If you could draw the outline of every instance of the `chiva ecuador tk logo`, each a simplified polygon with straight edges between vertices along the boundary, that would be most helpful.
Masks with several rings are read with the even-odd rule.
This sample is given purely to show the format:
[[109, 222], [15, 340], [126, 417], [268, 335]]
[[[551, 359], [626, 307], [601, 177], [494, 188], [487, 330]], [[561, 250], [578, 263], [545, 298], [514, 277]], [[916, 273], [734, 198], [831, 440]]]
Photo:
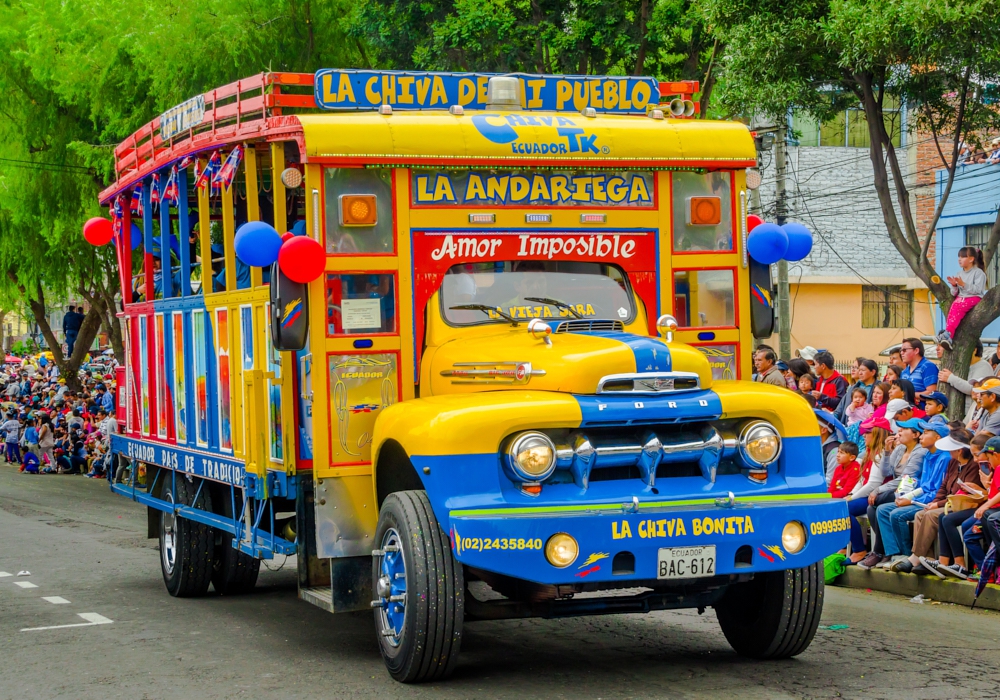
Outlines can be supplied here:
[[504, 115], [487, 113], [473, 116], [472, 121], [478, 132], [491, 142], [499, 144], [510, 144], [513, 153], [530, 155], [589, 154], [608, 154], [610, 150], [609, 146], [598, 144], [597, 133], [589, 133], [570, 118], [559, 116], [545, 116], [525, 114], [514, 114]]

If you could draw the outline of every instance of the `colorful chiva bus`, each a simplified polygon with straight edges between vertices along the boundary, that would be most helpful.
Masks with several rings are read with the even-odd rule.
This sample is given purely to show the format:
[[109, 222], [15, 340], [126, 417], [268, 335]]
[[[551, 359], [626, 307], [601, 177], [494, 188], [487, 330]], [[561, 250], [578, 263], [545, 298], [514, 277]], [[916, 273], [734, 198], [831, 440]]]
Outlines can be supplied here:
[[[254, 587], [261, 559], [296, 554], [301, 598], [333, 612], [372, 609], [381, 653], [392, 676], [406, 682], [443, 677], [455, 666], [464, 621], [714, 607], [727, 637], [739, 652], [758, 659], [792, 656], [809, 646], [822, 606], [821, 559], [846, 543], [847, 508], [826, 495], [816, 420], [804, 401], [792, 393], [748, 381], [752, 336], [768, 337], [773, 321], [768, 270], [746, 253], [747, 169], [757, 165], [753, 139], [744, 124], [693, 119], [695, 84], [626, 77], [452, 74], [327, 70], [314, 74], [266, 73], [201, 94], [151, 121], [116, 149], [117, 181], [101, 195], [113, 218], [123, 298], [126, 358], [113, 490], [149, 507], [149, 537], [159, 538], [163, 579], [172, 596], [245, 593]], [[323, 274], [303, 283], [282, 259], [266, 267], [236, 253], [238, 238], [254, 222], [315, 241]], [[642, 592], [579, 598], [576, 594], [624, 588]]]

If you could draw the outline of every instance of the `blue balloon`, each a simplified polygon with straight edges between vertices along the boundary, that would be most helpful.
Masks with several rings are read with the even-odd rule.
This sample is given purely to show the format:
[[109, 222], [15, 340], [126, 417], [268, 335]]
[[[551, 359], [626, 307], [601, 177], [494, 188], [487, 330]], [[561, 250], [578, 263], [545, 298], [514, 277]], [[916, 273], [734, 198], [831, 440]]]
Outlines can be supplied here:
[[776, 224], [766, 222], [755, 227], [749, 234], [747, 241], [748, 252], [753, 259], [764, 264], [773, 264], [780, 260], [785, 254], [788, 248], [788, 237], [784, 229]]
[[136, 223], [132, 223], [130, 229], [130, 245], [132, 250], [134, 250], [140, 246], [143, 240], [142, 231]]
[[234, 245], [236, 255], [244, 264], [255, 267], [269, 267], [277, 260], [282, 241], [277, 231], [270, 225], [264, 222], [254, 221], [242, 225], [237, 231], [235, 236]]
[[813, 236], [807, 227], [802, 224], [793, 222], [786, 224], [782, 227], [787, 235], [788, 241], [788, 245], [787, 250], [783, 257], [789, 261], [798, 261], [803, 259], [808, 256], [813, 245]]

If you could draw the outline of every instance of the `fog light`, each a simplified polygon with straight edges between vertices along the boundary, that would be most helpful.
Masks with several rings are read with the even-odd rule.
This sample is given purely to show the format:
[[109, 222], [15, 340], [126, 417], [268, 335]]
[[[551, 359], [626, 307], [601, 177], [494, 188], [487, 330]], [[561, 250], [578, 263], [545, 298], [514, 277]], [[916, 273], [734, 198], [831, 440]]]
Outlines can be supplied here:
[[572, 564], [576, 559], [579, 553], [579, 549], [577, 541], [571, 536], [565, 533], [558, 533], [549, 538], [546, 544], [545, 551], [546, 557], [550, 564], [558, 568], [564, 568]]
[[789, 553], [794, 554], [800, 551], [805, 546], [806, 540], [806, 536], [804, 526], [800, 523], [796, 521], [790, 521], [784, 526], [782, 534], [782, 546]]

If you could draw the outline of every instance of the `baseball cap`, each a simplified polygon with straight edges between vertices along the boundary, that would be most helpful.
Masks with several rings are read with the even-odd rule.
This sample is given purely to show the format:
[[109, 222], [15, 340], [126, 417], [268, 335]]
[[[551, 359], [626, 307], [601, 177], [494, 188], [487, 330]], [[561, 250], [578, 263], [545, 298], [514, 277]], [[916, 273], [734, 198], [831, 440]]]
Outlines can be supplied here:
[[806, 346], [797, 351], [799, 356], [803, 359], [809, 361], [814, 360], [817, 353], [818, 353], [817, 349], [811, 346]]
[[912, 418], [902, 421], [896, 422], [897, 428], [907, 428], [922, 433], [924, 430], [923, 423], [925, 422]]
[[1000, 379], [992, 377], [985, 380], [977, 387], [973, 389], [973, 392], [983, 393], [988, 392], [996, 395], [1000, 395]]
[[932, 400], [940, 404], [944, 407], [947, 408], [949, 404], [948, 398], [943, 392], [935, 391], [925, 396], [925, 400]]
[[1000, 436], [996, 436], [989, 439], [985, 444], [980, 454], [1000, 454]]
[[886, 404], [885, 420], [892, 421], [896, 414], [901, 411], [912, 407], [905, 399], [892, 399]]
[[939, 421], [929, 421], [921, 419], [918, 421], [923, 432], [933, 431], [943, 438], [950, 434], [950, 429], [947, 424]]
[[778, 360], [775, 365], [779, 371], [783, 372], [789, 370], [787, 363], [783, 360]]

